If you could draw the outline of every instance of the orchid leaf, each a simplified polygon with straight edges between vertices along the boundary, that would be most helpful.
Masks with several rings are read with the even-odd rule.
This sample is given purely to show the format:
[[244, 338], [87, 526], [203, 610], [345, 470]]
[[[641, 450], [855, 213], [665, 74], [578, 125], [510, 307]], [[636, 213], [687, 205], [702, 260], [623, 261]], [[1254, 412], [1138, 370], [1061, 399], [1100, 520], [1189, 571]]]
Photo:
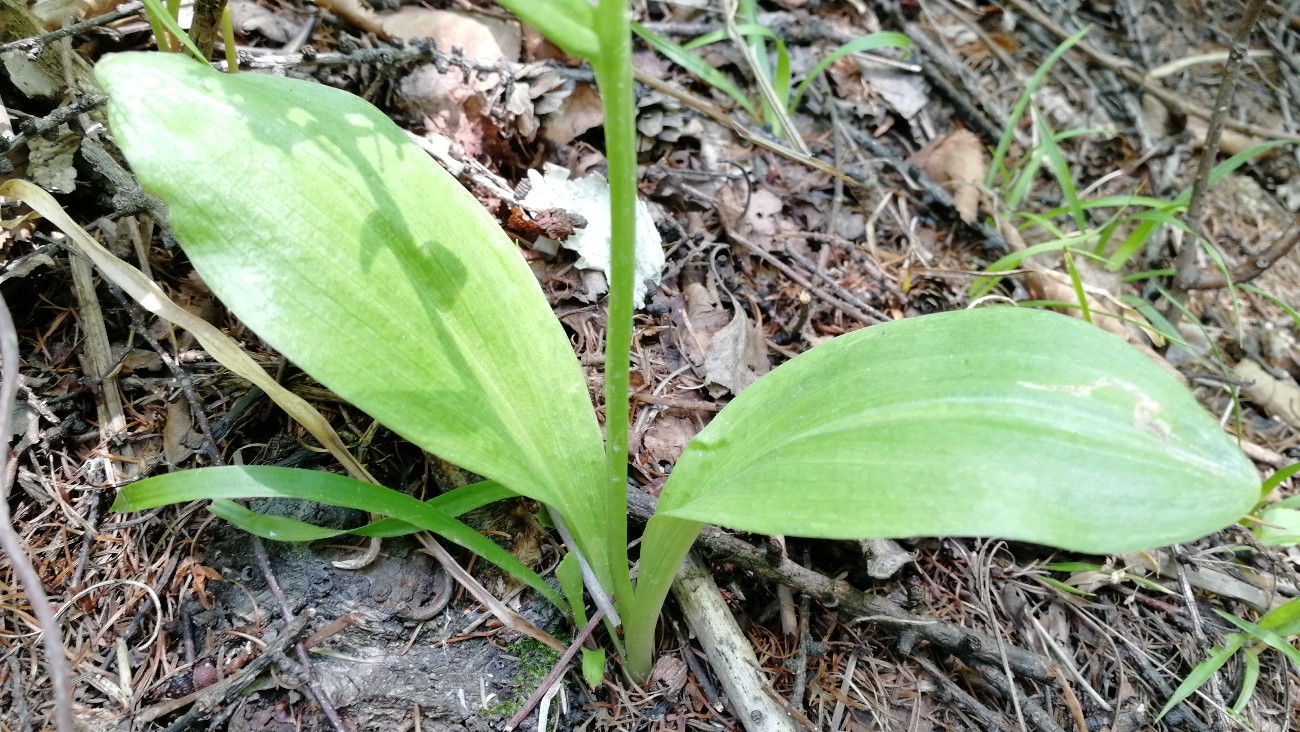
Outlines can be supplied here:
[[112, 133], [145, 189], [168, 204], [173, 232], [204, 281], [231, 311], [267, 342], [334, 392], [426, 451], [561, 510], [596, 561], [608, 556], [598, 530], [606, 515], [605, 501], [588, 495], [604, 474], [602, 442], [580, 366], [528, 266], [486, 210], [382, 113], [351, 94], [310, 82], [253, 73], [225, 75], [175, 54], [111, 55], [95, 68], [108, 97]]
[[1222, 528], [1252, 509], [1260, 481], [1250, 461], [1178, 381], [1122, 340], [1079, 321], [1053, 313], [1010, 308], [991, 308], [921, 317], [884, 324], [839, 337], [788, 362], [742, 393], [689, 445], [662, 492], [657, 515], [763, 533], [832, 538], [935, 536], [996, 536], [1094, 553], [1131, 551], [1191, 540]]

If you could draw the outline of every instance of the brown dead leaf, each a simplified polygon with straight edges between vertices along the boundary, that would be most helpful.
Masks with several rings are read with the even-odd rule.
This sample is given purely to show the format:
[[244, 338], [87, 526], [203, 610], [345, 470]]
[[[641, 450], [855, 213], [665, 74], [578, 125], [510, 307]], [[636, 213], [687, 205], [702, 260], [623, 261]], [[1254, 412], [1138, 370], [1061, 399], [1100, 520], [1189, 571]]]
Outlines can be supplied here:
[[710, 394], [716, 397], [728, 392], [736, 394], [751, 384], [767, 370], [766, 343], [760, 328], [751, 322], [743, 310], [738, 307], [730, 317], [720, 304], [714, 289], [699, 282], [689, 282], [682, 288], [686, 306], [684, 314], [686, 332], [682, 338], [682, 350], [698, 375], [708, 383]]
[[[402, 80], [399, 90], [403, 99], [426, 117], [432, 130], [453, 140], [472, 158], [483, 151], [484, 125], [495, 101], [493, 94], [501, 84], [500, 74], [466, 74], [456, 67], [441, 72], [431, 63], [416, 69]], [[518, 61], [522, 44], [518, 26], [503, 21], [465, 13], [411, 6], [383, 15], [382, 20], [384, 32], [395, 38], [429, 38], [441, 49], [459, 48], [464, 57], [480, 62]], [[514, 99], [505, 101], [507, 107]]]
[[545, 117], [543, 128], [543, 135], [546, 139], [559, 145], [566, 145], [579, 136], [603, 123], [603, 110], [600, 99], [593, 85], [583, 83], [576, 86], [571, 94], [564, 98], [558, 109]]
[[[1091, 319], [1098, 327], [1121, 337], [1133, 344], [1145, 348], [1152, 344], [1158, 347], [1165, 345], [1164, 339], [1141, 313], [1124, 303], [1118, 296], [1119, 278], [1113, 274], [1079, 260], [1077, 264], [1089, 310], [1096, 315]], [[1044, 264], [1045, 255], [1038, 255], [1022, 261], [1025, 286], [1033, 299], [1079, 304], [1073, 282], [1068, 274], [1050, 268]], [[1005, 221], [1001, 221], [999, 229], [1013, 251], [1021, 251], [1027, 248], [1018, 230]], [[1072, 307], [1066, 313], [1074, 317], [1082, 317], [1082, 310]], [[1168, 366], [1163, 359], [1156, 359], [1163, 365]]]
[[179, 466], [195, 452], [188, 444], [193, 428], [193, 420], [188, 401], [183, 397], [179, 397], [166, 402], [166, 416], [163, 428], [163, 452], [164, 458], [169, 466]]
[[694, 420], [683, 417], [666, 414], [660, 414], [646, 429], [642, 441], [645, 457], [652, 462], [663, 465], [675, 465], [686, 445], [697, 433], [698, 429]]
[[949, 191], [953, 197], [954, 205], [962, 220], [973, 224], [977, 218], [983, 182], [988, 170], [985, 147], [976, 134], [962, 128], [955, 128], [946, 135], [932, 142], [912, 156], [911, 161], [921, 166], [929, 178]]
[[385, 29], [381, 20], [374, 12], [357, 0], [318, 0], [317, 4], [324, 9], [334, 13], [349, 23], [364, 31], [376, 34], [382, 37], [388, 37], [388, 33]]

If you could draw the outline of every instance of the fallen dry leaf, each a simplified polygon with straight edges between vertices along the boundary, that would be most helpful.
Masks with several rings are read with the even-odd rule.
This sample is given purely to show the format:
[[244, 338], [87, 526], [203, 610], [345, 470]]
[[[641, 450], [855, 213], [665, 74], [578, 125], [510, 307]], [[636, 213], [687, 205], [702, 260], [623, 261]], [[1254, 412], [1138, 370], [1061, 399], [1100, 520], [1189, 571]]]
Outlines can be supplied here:
[[169, 466], [178, 467], [195, 452], [187, 443], [193, 429], [193, 420], [188, 401], [182, 395], [174, 399], [166, 402], [166, 416], [163, 428], [163, 452], [164, 458]]
[[684, 313], [686, 333], [682, 337], [681, 348], [697, 374], [709, 384], [710, 395], [717, 397], [729, 392], [737, 394], [767, 371], [766, 345], [761, 329], [752, 323], [740, 307], [729, 317], [719, 302], [715, 291], [701, 282], [689, 282], [682, 288], [686, 307]]
[[[1094, 315], [1092, 322], [1102, 329], [1119, 336], [1133, 344], [1145, 348], [1150, 344], [1163, 347], [1165, 340], [1142, 314], [1118, 298], [1119, 281], [1117, 277], [1080, 261], [1078, 267], [1088, 308]], [[1025, 270], [1023, 282], [1033, 299], [1078, 304], [1078, 297], [1069, 275], [1043, 265], [1044, 255], [1040, 254], [1022, 261], [1020, 266]], [[1001, 221], [999, 229], [1013, 251], [1023, 251], [1026, 246], [1018, 230], [1005, 221]], [[1082, 309], [1071, 308], [1065, 311], [1076, 319], [1082, 317]], [[1156, 359], [1163, 365], [1168, 366], [1162, 359]]]
[[558, 109], [544, 117], [543, 135], [546, 139], [559, 145], [567, 145], [579, 136], [603, 123], [603, 110], [600, 99], [593, 85], [582, 83], [575, 86], [573, 92], [563, 99]]
[[688, 418], [666, 414], [660, 414], [645, 431], [642, 441], [645, 457], [652, 462], [662, 465], [675, 465], [686, 445], [699, 431], [695, 421]]
[[921, 166], [928, 177], [951, 193], [955, 207], [963, 221], [973, 224], [977, 218], [983, 182], [988, 170], [985, 147], [976, 134], [961, 128], [955, 128], [945, 136], [934, 141], [912, 156], [911, 161]]

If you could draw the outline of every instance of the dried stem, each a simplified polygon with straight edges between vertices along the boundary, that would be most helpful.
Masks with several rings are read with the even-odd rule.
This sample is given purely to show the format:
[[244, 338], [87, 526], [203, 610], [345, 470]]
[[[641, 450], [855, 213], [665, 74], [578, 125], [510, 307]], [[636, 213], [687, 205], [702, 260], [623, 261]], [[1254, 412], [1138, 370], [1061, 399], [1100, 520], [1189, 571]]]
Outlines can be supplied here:
[[[1251, 0], [1232, 42], [1229, 57], [1214, 105], [1213, 114], [1209, 122], [1198, 170], [1185, 220], [1190, 230], [1190, 238], [1185, 241], [1175, 261], [1175, 277], [1169, 294], [1174, 303], [1184, 303], [1189, 292], [1196, 285], [1199, 275], [1197, 264], [1201, 226], [1211, 171], [1215, 164], [1224, 127], [1241, 68], [1247, 54], [1247, 42], [1254, 27], [1266, 4], [1266, 0]], [[1172, 308], [1166, 315], [1175, 326], [1180, 316], [1180, 308]]]

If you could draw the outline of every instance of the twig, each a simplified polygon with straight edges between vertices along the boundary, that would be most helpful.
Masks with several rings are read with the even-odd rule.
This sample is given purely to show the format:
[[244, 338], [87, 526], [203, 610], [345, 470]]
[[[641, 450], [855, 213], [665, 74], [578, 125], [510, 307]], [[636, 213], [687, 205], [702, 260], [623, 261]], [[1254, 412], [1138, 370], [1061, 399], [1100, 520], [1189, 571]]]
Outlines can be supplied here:
[[1222, 289], [1228, 287], [1230, 283], [1234, 285], [1250, 281], [1261, 275], [1292, 251], [1300, 240], [1300, 219], [1293, 219], [1288, 230], [1261, 253], [1252, 257], [1233, 268], [1226, 277], [1217, 269], [1197, 273], [1195, 281], [1188, 289], [1204, 290], [1209, 289]]
[[[906, 611], [901, 606], [882, 597], [863, 593], [842, 580], [834, 580], [783, 558], [775, 567], [761, 550], [714, 527], [705, 526], [697, 540], [696, 548], [767, 580], [786, 584], [850, 618], [869, 617], [879, 625], [910, 630], [918, 640], [925, 640], [963, 658], [999, 665], [1002, 661], [996, 640], [985, 633], [947, 622], [920, 617]], [[1028, 650], [1008, 645], [1005, 649], [1007, 663], [1016, 674], [1043, 681], [1053, 678], [1052, 661]], [[637, 488], [628, 491], [629, 516], [644, 523], [653, 515], [656, 500]]]
[[13, 138], [6, 140], [0, 138], [0, 154], [6, 153], [34, 138], [56, 129], [78, 115], [101, 106], [107, 101], [107, 97], [102, 95], [79, 95], [70, 103], [57, 109], [42, 118], [26, 120], [19, 124], [19, 132]]
[[[1185, 557], [1180, 546], [1175, 545], [1170, 548], [1175, 557], [1178, 581], [1187, 613], [1191, 619], [1191, 632], [1197, 643], [1196, 647], [1202, 649], [1213, 647], [1205, 632], [1196, 596], [1187, 575]], [[1209, 676], [1207, 685], [1209, 698], [1215, 704], [1216, 708], [1221, 710], [1226, 708], [1218, 673], [1214, 673]], [[1216, 715], [1212, 723], [1212, 729], [1224, 729], [1224, 715]]]
[[9, 556], [14, 574], [26, 592], [34, 614], [43, 629], [42, 637], [55, 705], [54, 719], [58, 732], [75, 732], [71, 706], [72, 682], [55, 614], [21, 538], [14, 528], [9, 507], [9, 489], [17, 469], [16, 457], [10, 454], [11, 421], [17, 398], [19, 369], [19, 347], [16, 329], [7, 305], [0, 294], [0, 407], [0, 548]]
[[189, 36], [205, 58], [211, 56], [216, 39], [220, 32], [219, 27], [223, 11], [227, 6], [226, 0], [195, 0], [193, 8], [193, 13]]
[[[1138, 71], [1128, 62], [1097, 50], [1082, 40], [1071, 49], [1085, 55], [1094, 63], [1121, 75], [1125, 80], [1150, 94], [1171, 108], [1186, 114], [1210, 121], [1217, 113], [1218, 103], [1213, 111], [1202, 107], [1152, 81]], [[1073, 34], [1059, 25], [1037, 7], [1026, 0], [1008, 0], [1009, 4], [1062, 40]], [[1223, 126], [1241, 133], [1267, 139], [1298, 139], [1296, 134], [1224, 118]], [[1248, 31], [1254, 24], [1254, 19], [1242, 24]]]
[[911, 659], [923, 668], [943, 689], [945, 694], [953, 697], [967, 709], [973, 713], [987, 724], [989, 729], [1012, 729], [1013, 725], [1005, 716], [985, 706], [967, 692], [950, 678], [951, 674], [945, 673], [922, 655], [915, 655]]
[[[304, 643], [296, 642], [294, 648], [298, 661], [303, 667], [307, 689], [312, 698], [330, 723], [335, 732], [349, 732], [331, 702], [315, 675]], [[259, 536], [253, 535], [251, 539], [255, 557], [283, 619], [289, 627], [304, 615], [308, 617], [314, 614], [310, 609], [295, 618], [287, 599], [271, 567], [264, 542]]]
[[[1200, 234], [1210, 175], [1216, 161], [1224, 126], [1240, 72], [1246, 56], [1248, 39], [1265, 5], [1265, 0], [1251, 0], [1232, 42], [1229, 56], [1214, 104], [1214, 113], [1210, 119], [1191, 197], [1184, 220], [1189, 229], [1188, 235], [1175, 260], [1175, 276], [1168, 295], [1177, 306], [1185, 303], [1188, 294], [1198, 280], [1197, 255], [1200, 250]], [[1181, 314], [1181, 308], [1173, 307], [1166, 315], [1171, 325], [1176, 326]]]
[[728, 238], [740, 244], [756, 256], [776, 268], [792, 280], [852, 318], [866, 325], [871, 325], [884, 321], [872, 317], [813, 284], [775, 257], [744, 237], [732, 231], [728, 231]]
[[824, 282], [843, 300], [851, 304], [876, 319], [876, 322], [885, 322], [891, 319], [886, 314], [850, 293], [824, 270], [815, 263], [800, 255], [788, 242], [785, 247], [785, 253], [811, 273], [815, 275]]
[[188, 696], [162, 703], [145, 710], [134, 719], [137, 724], [143, 725], [192, 702], [191, 708], [164, 731], [177, 732], [188, 729], [257, 678], [283, 651], [301, 635], [314, 615], [314, 611], [308, 610], [294, 619], [253, 659], [237, 673]]
[[137, 303], [131, 299], [114, 283], [109, 281], [109, 289], [129, 315], [133, 330], [151, 346], [177, 381], [189, 405], [199, 431], [203, 438], [203, 450], [215, 466], [221, 464], [222, 460], [208, 420], [193, 384], [188, 374], [153, 335], [146, 326], [137, 309]]
[[30, 57], [33, 53], [62, 38], [79, 34], [86, 30], [104, 25], [137, 13], [143, 8], [143, 3], [138, 0], [130, 0], [112, 11], [56, 30], [49, 33], [31, 38], [19, 40], [0, 45], [0, 53], [16, 50], [27, 51]]
[[517, 713], [511, 717], [503, 729], [508, 732], [516, 728], [559, 680], [568, 668], [573, 659], [604, 616], [604, 611], [598, 607], [586, 624], [574, 638], [572, 642], [552, 669], [541, 681], [536, 689], [523, 704]]
[[567, 651], [567, 646], [548, 633], [512, 611], [491, 595], [488, 591], [451, 557], [436, 539], [427, 532], [419, 532], [415, 536], [429, 555], [433, 557], [472, 595], [490, 611], [502, 624], [559, 652]]
[[688, 555], [672, 584], [671, 590], [697, 640], [704, 649], [729, 701], [732, 713], [749, 732], [795, 732], [798, 728], [792, 716], [767, 691], [771, 683], [763, 676], [751, 643], [740, 629], [707, 569], [694, 556]]
[[[995, 664], [980, 662], [975, 662], [970, 665], [978, 674], [1004, 698], [1014, 699], [1018, 696], [1010, 680], [1002, 674], [1002, 669]], [[1019, 701], [1019, 705], [1032, 727], [1040, 732], [1064, 732], [1049, 714], [1036, 703], [1027, 698]]]

